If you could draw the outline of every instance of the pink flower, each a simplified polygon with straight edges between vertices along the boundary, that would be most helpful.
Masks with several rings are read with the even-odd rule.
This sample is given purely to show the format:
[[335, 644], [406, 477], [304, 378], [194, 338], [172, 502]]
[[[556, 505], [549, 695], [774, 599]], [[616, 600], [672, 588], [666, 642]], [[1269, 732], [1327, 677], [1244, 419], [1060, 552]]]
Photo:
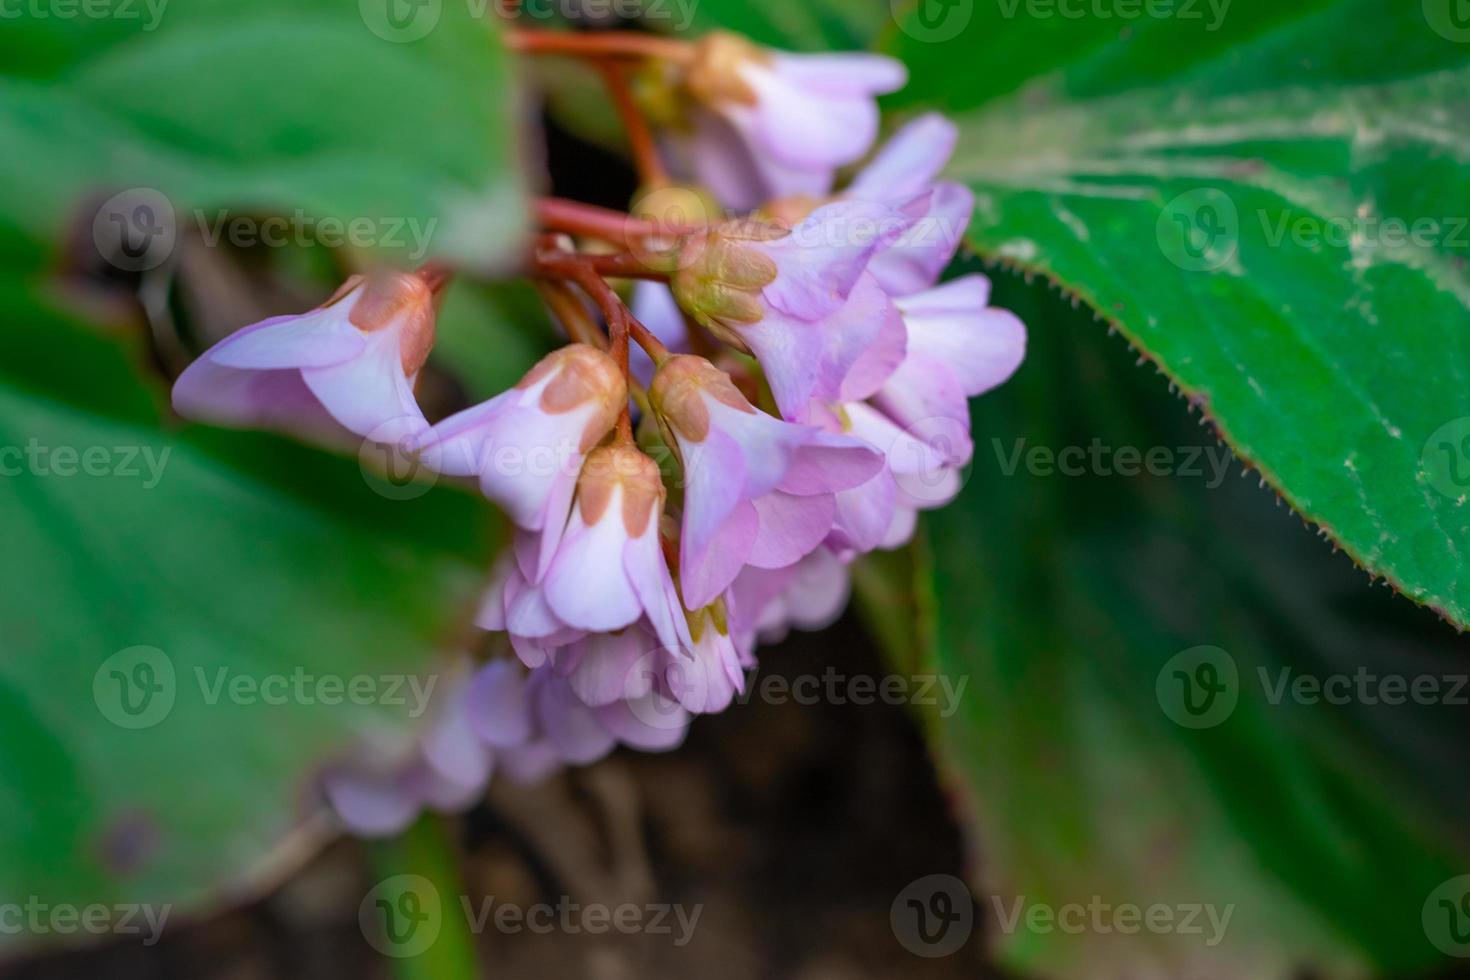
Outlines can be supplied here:
[[422, 458], [448, 475], [478, 476], [484, 495], [502, 506], [517, 525], [537, 532], [546, 525], [549, 514], [565, 514], [585, 455], [611, 431], [627, 399], [627, 386], [617, 365], [608, 355], [586, 344], [571, 344], [545, 357], [514, 388], [485, 403], [459, 413], [435, 425], [421, 440]]
[[632, 700], [616, 700], [593, 706], [582, 700], [565, 677], [552, 664], [527, 672], [519, 663], [499, 659], [485, 666], [471, 685], [466, 707], [474, 730], [521, 782], [543, 777], [562, 763], [584, 765], [605, 756], [619, 742], [647, 751], [662, 751], [678, 747], [687, 731], [688, 715], [654, 692]]
[[658, 371], [648, 394], [670, 445], [677, 449], [685, 476], [680, 565], [680, 583], [686, 608], [698, 609], [714, 601], [730, 585], [745, 565], [777, 569], [794, 563], [816, 548], [832, 529], [836, 492], [865, 483], [881, 469], [882, 458], [859, 442], [812, 427], [790, 424], [755, 410], [725, 374], [701, 358], [681, 354], [667, 360]]
[[329, 442], [340, 441], [349, 433], [389, 444], [411, 436], [428, 427], [413, 395], [414, 383], [434, 344], [434, 293], [425, 279], [409, 274], [385, 273], [349, 279], [326, 304], [306, 314], [273, 318], [237, 331], [200, 356], [178, 379], [173, 390], [173, 405], [182, 416], [219, 425], [284, 429]]
[[725, 603], [708, 604], [692, 616], [690, 625], [693, 641], [686, 656], [666, 657], [661, 683], [667, 694], [690, 712], [696, 714], [718, 713], [728, 708], [737, 693], [745, 691], [744, 668], [754, 665], [754, 659], [742, 651], [732, 636]]
[[974, 211], [974, 195], [968, 188], [953, 182], [936, 182], [939, 174], [954, 152], [959, 132], [954, 123], [937, 114], [927, 114], [902, 127], [843, 192], [844, 198], [886, 203], [897, 207], [926, 195], [923, 213], [902, 235], [874, 255], [867, 269], [890, 295], [902, 298], [932, 286], [956, 253]]
[[958, 466], [950, 462], [949, 445], [960, 442], [969, 445], [968, 426], [948, 419], [908, 431], [868, 403], [853, 403], [842, 408], [848, 434], [883, 454], [885, 465], [877, 475], [863, 485], [839, 493], [833, 533], [826, 543], [846, 559], [872, 550], [898, 548], [909, 540], [916, 526], [917, 511], [941, 506], [954, 498], [963, 486]]
[[[928, 434], [919, 433], [949, 466], [962, 466], [969, 462], [974, 449], [969, 437], [969, 399], [993, 389], [1011, 377], [1025, 358], [1026, 329], [1019, 319], [1008, 310], [989, 307], [990, 282], [984, 275], [974, 274], [896, 301], [904, 321], [908, 340], [905, 360], [884, 384], [875, 401], [889, 417], [911, 433], [928, 428]], [[947, 438], [945, 420], [956, 423], [963, 437]]]
[[341, 821], [355, 835], [371, 838], [393, 836], [404, 830], [425, 807], [448, 813], [466, 809], [482, 796], [492, 773], [495, 753], [474, 732], [468, 710], [469, 686], [462, 686], [454, 694], [406, 759], [383, 767], [379, 752], [369, 758], [330, 768], [323, 776], [323, 791]]
[[772, 643], [781, 641], [792, 628], [808, 631], [825, 629], [837, 620], [847, 605], [851, 591], [850, 574], [845, 563], [826, 546], [817, 549], [794, 565], [778, 570], [746, 568], [730, 589], [734, 608], [738, 611], [736, 629], [742, 644], [748, 648], [757, 640]]
[[517, 534], [516, 560], [503, 566], [481, 613], [480, 624], [488, 629], [509, 631], [517, 653], [530, 666], [539, 668], [551, 652], [588, 634], [622, 630], [646, 618], [661, 643], [675, 650], [690, 643], [684, 611], [663, 554], [659, 533], [665, 494], [657, 464], [632, 446], [610, 445], [589, 453], [576, 485], [576, 496], [568, 514], [551, 515], [542, 535]]
[[744, 688], [744, 668], [754, 666], [754, 659], [733, 635], [725, 601], [717, 601], [688, 616], [688, 628], [680, 647], [665, 646], [645, 623], [615, 634], [594, 634], [555, 652], [556, 671], [566, 677], [571, 689], [582, 702], [600, 710], [618, 705], [638, 722], [638, 738], [645, 742], [656, 733], [685, 728], [689, 715], [723, 712]]
[[670, 284], [681, 307], [721, 339], [758, 357], [782, 415], [795, 422], [813, 418], [813, 405], [863, 398], [875, 391], [903, 358], [904, 340], [901, 318], [881, 285], [865, 271], [873, 254], [897, 239], [912, 222], [912, 215], [874, 202], [851, 201], [831, 204], [817, 209], [789, 231], [761, 222], [726, 223], [685, 239], [680, 246], [679, 269]]
[[898, 90], [906, 80], [906, 70], [894, 59], [868, 54], [792, 54], [762, 49], [735, 35], [721, 32], [705, 35], [683, 79], [684, 90], [707, 111], [694, 114], [695, 135], [687, 150], [696, 174], [729, 207], [751, 209], [773, 198], [793, 194], [824, 195], [830, 191], [836, 169], [859, 160], [871, 147], [878, 131], [879, 114], [875, 96]]

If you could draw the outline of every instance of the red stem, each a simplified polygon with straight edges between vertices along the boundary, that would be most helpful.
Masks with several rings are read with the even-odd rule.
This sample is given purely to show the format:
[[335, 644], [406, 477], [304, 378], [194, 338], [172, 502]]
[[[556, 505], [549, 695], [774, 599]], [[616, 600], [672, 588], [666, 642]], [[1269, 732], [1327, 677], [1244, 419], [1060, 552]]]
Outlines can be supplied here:
[[625, 213], [565, 199], [548, 197], [538, 199], [535, 206], [535, 218], [542, 227], [552, 231], [598, 238], [624, 247], [652, 238], [664, 238], [691, 230], [677, 227], [664, 227], [652, 221], [632, 217]]
[[414, 274], [424, 282], [436, 299], [440, 297], [454, 276], [454, 269], [440, 260], [433, 260], [420, 267]]
[[639, 177], [647, 188], [667, 187], [673, 182], [663, 164], [653, 132], [635, 101], [628, 82], [625, 65], [604, 61], [599, 65], [611, 98], [619, 114], [628, 138]]
[[602, 331], [592, 320], [576, 293], [564, 281], [537, 279], [533, 283], [545, 304], [562, 324], [569, 338], [576, 342], [585, 343], [602, 350], [607, 350], [608, 342]]
[[659, 59], [687, 64], [694, 56], [695, 49], [692, 44], [642, 32], [618, 31], [584, 33], [514, 30], [506, 34], [507, 43], [513, 50], [532, 55], [560, 55], [597, 59]]
[[641, 346], [655, 363], [660, 363], [671, 355], [657, 337], [636, 319], [614, 290], [603, 277], [607, 273], [600, 271], [601, 260], [622, 257], [612, 256], [593, 256], [542, 249], [532, 257], [533, 273], [539, 277], [572, 281], [591, 297], [607, 317], [613, 352], [617, 355], [621, 334], [623, 355], [626, 359], [627, 340], [631, 338]]

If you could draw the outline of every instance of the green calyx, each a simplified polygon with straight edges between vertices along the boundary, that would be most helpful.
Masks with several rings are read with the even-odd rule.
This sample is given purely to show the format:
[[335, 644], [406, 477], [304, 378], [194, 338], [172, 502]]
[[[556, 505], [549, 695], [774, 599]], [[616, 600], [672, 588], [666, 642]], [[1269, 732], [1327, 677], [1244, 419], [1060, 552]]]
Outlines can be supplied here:
[[760, 292], [777, 279], [778, 271], [774, 261], [750, 245], [782, 237], [789, 232], [769, 225], [749, 222], [729, 222], [685, 238], [678, 247], [679, 268], [671, 277], [670, 286], [681, 308], [722, 340], [745, 352], [750, 352], [739, 336], [739, 327], [759, 322], [765, 314]]

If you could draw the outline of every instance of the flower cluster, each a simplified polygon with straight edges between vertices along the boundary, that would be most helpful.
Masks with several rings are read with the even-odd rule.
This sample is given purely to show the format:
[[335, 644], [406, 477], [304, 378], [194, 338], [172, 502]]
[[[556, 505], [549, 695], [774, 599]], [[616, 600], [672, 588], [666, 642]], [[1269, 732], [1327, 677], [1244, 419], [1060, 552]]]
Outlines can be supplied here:
[[[840, 613], [849, 592], [847, 565], [860, 554], [906, 543], [920, 511], [952, 500], [973, 452], [967, 400], [1006, 380], [1024, 358], [1025, 329], [1012, 314], [988, 306], [988, 281], [976, 274], [937, 284], [958, 249], [974, 203], [965, 187], [938, 179], [955, 143], [955, 127], [934, 114], [908, 123], [840, 190], [835, 174], [871, 153], [880, 122], [874, 97], [903, 84], [902, 67], [876, 55], [782, 55], [720, 33], [657, 67], [670, 104], [663, 141], [687, 179], [734, 210], [728, 219], [644, 235], [635, 254], [614, 255], [605, 222], [543, 219], [547, 232], [602, 237], [604, 246], [583, 253], [566, 237], [540, 237], [526, 264], [574, 341], [545, 357], [511, 391], [430, 425], [412, 394], [434, 341], [434, 304], [442, 273], [382, 274], [353, 279], [321, 309], [244, 328], [207, 352], [179, 378], [173, 400], [182, 414], [223, 424], [282, 427], [319, 438], [351, 437], [405, 447], [440, 474], [474, 481], [515, 526], [477, 619], [515, 654], [494, 659], [456, 689], [411, 759], [340, 766], [327, 777], [327, 794], [350, 827], [367, 834], [394, 833], [423, 806], [452, 810], [479, 797], [494, 766], [521, 780], [595, 760], [619, 744], [660, 751], [680, 744], [692, 716], [725, 710], [741, 690], [759, 640], [827, 624]], [[641, 278], [627, 307], [606, 280]]]

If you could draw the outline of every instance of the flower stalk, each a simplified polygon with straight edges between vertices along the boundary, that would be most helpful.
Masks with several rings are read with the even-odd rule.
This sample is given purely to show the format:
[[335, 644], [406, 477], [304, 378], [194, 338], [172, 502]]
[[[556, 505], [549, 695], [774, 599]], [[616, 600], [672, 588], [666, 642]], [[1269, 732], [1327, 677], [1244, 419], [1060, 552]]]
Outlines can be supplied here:
[[507, 44], [512, 50], [529, 55], [556, 55], [598, 60], [664, 60], [685, 65], [695, 57], [695, 48], [692, 44], [642, 32], [618, 31], [583, 33], [513, 30], [506, 33]]
[[629, 247], [653, 240], [660, 240], [699, 229], [680, 226], [666, 226], [654, 221], [638, 218], [622, 212], [560, 198], [548, 197], [538, 199], [535, 205], [535, 217], [538, 224], [546, 230], [599, 239], [621, 247]]

